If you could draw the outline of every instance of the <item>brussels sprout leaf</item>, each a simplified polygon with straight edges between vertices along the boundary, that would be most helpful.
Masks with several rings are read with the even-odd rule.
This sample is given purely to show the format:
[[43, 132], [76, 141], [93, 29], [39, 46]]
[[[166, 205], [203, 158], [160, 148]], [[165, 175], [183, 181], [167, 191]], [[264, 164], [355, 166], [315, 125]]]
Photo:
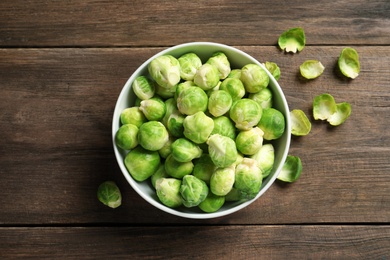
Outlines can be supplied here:
[[277, 179], [284, 182], [294, 182], [300, 177], [302, 170], [302, 164], [300, 158], [296, 156], [288, 155], [284, 164], [281, 171], [278, 176]]
[[304, 136], [308, 134], [311, 130], [311, 124], [305, 113], [301, 110], [297, 109], [290, 111], [291, 125], [291, 134], [295, 135], [296, 136]]
[[350, 78], [354, 79], [355, 78], [359, 75], [360, 69], [359, 55], [355, 49], [348, 47], [343, 49], [340, 55], [338, 60], [338, 64], [339, 68], [343, 75]]
[[278, 40], [279, 47], [287, 52], [291, 52], [295, 53], [299, 51], [303, 50], [306, 41], [304, 31], [302, 28], [298, 27], [297, 28], [293, 28], [286, 31], [281, 34]]
[[300, 67], [300, 72], [303, 77], [307, 79], [313, 79], [319, 77], [323, 72], [325, 68], [320, 61], [316, 60], [306, 60]]

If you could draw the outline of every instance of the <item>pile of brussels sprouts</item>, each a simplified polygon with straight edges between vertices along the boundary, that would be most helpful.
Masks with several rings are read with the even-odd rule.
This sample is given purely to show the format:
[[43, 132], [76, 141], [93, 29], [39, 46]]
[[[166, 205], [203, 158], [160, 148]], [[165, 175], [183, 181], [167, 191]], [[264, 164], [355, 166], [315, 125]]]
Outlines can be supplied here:
[[181, 207], [198, 207], [205, 212], [214, 212], [221, 208], [226, 201], [244, 201], [256, 197], [262, 185], [262, 180], [270, 174], [274, 163], [274, 147], [271, 141], [280, 137], [285, 132], [285, 118], [281, 112], [272, 107], [272, 92], [268, 87], [270, 79], [265, 70], [257, 64], [248, 64], [241, 68], [232, 69], [226, 55], [222, 52], [215, 52], [204, 64], [197, 54], [191, 52], [176, 58], [170, 55], [163, 55], [152, 60], [148, 66], [149, 74], [137, 77], [132, 84], [132, 88], [137, 98], [134, 106], [124, 109], [120, 116], [121, 125], [115, 136], [116, 145], [127, 152], [124, 163], [131, 176], [138, 182], [150, 181], [161, 203], [172, 208]]

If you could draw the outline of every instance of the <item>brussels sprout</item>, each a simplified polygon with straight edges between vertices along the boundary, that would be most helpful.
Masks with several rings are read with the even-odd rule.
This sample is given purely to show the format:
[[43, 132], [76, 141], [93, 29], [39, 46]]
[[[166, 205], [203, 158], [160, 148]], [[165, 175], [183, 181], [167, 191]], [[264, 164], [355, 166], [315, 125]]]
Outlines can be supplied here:
[[210, 183], [210, 179], [216, 168], [216, 167], [210, 157], [209, 154], [203, 153], [200, 158], [194, 161], [194, 166], [192, 174], [196, 177], [204, 181], [208, 184]]
[[305, 34], [303, 29], [299, 27], [295, 28], [293, 28], [286, 31], [281, 34], [278, 40], [278, 44], [281, 49], [286, 51], [287, 52], [291, 52], [295, 53], [298, 51], [302, 51], [305, 46], [306, 38], [305, 39]]
[[148, 66], [148, 70], [150, 75], [157, 83], [159, 85], [164, 88], [171, 89], [175, 87], [180, 81], [180, 65], [178, 60], [174, 57], [170, 55], [162, 55], [152, 60]]
[[223, 90], [215, 90], [210, 94], [208, 102], [208, 110], [214, 117], [218, 117], [223, 115], [229, 111], [232, 104], [232, 99], [229, 93]]
[[176, 110], [172, 113], [171, 113], [168, 119], [167, 124], [167, 128], [170, 134], [175, 137], [182, 137], [183, 135], [184, 128], [183, 124], [184, 122], [185, 116], [181, 114], [178, 110]]
[[241, 80], [244, 85], [245, 89], [248, 93], [256, 93], [260, 91], [262, 89], [267, 87], [269, 83], [269, 77], [266, 71], [260, 66], [256, 64], [246, 64], [241, 70]]
[[219, 73], [218, 68], [210, 64], [206, 63], [205, 63], [198, 69], [194, 77], [194, 83], [199, 87], [204, 90], [208, 90], [212, 89], [218, 85], [220, 79], [219, 77]]
[[116, 145], [122, 149], [127, 150], [128, 150], [132, 149], [138, 145], [137, 137], [138, 133], [138, 129], [139, 128], [134, 125], [130, 124], [126, 124], [121, 126], [116, 133], [115, 137], [115, 141]]
[[120, 190], [114, 181], [106, 181], [102, 183], [101, 183], [98, 188], [97, 193], [98, 200], [108, 207], [115, 208], [119, 207], [121, 204], [122, 198]]
[[295, 109], [291, 111], [290, 110], [291, 126], [291, 134], [297, 136], [304, 136], [308, 134], [311, 130], [311, 124], [305, 113], [301, 110], [299, 109]]
[[299, 178], [302, 171], [302, 164], [300, 158], [296, 156], [288, 155], [284, 164], [277, 178], [279, 180], [285, 182], [294, 182]]
[[200, 58], [194, 53], [187, 53], [178, 58], [178, 60], [180, 64], [180, 75], [182, 79], [187, 80], [193, 80], [196, 72], [202, 65], [202, 62]]
[[166, 112], [164, 116], [161, 121], [164, 125], [166, 127], [167, 127], [167, 123], [170, 116], [175, 110], [179, 110], [177, 108], [177, 104], [175, 99], [174, 98], [170, 98], [166, 100], [165, 99]]
[[155, 89], [155, 94], [156, 94], [161, 97], [165, 99], [168, 99], [174, 97], [176, 92], [177, 86], [174, 86], [170, 88], [166, 88], [162, 87], [157, 84], [156, 85]]
[[263, 137], [264, 133], [261, 129], [257, 127], [254, 127], [248, 130], [244, 130], [239, 132], [236, 139], [236, 146], [238, 151], [245, 155], [252, 155], [258, 152], [261, 147], [263, 144]]
[[146, 118], [144, 115], [140, 109], [139, 111], [139, 107], [131, 107], [125, 109], [121, 112], [120, 119], [122, 124], [132, 124], [138, 127], [139, 127], [148, 120]]
[[152, 151], [157, 151], [161, 149], [169, 139], [169, 135], [168, 132], [165, 127], [161, 122], [155, 121], [150, 121], [145, 123], [139, 128], [138, 135], [138, 141], [141, 146], [146, 149]]
[[125, 165], [131, 176], [137, 181], [143, 181], [149, 178], [152, 174], [156, 172], [160, 164], [160, 157], [158, 151], [150, 151], [145, 149], [141, 146], [137, 146], [137, 147], [130, 151], [126, 156], [124, 160]]
[[336, 112], [330, 116], [327, 120], [331, 125], [336, 126], [337, 126], [345, 122], [346, 119], [350, 116], [351, 112], [351, 106], [350, 104], [346, 102], [344, 102], [336, 104]]
[[186, 162], [179, 162], [175, 160], [172, 154], [170, 154], [166, 159], [165, 163], [165, 167], [166, 173], [172, 177], [179, 179], [182, 179], [183, 177], [192, 173], [194, 166], [193, 162], [192, 161]]
[[207, 141], [208, 147], [208, 151], [211, 159], [216, 166], [223, 168], [227, 167], [231, 165], [236, 162], [237, 156], [237, 151], [235, 142], [231, 138], [217, 134], [213, 134]]
[[261, 107], [263, 109], [269, 108], [272, 107], [273, 103], [272, 96], [273, 98], [272, 92], [269, 88], [265, 88], [256, 93], [253, 93], [249, 94], [248, 98], [253, 100], [257, 102]]
[[245, 94], [245, 89], [244, 85], [240, 79], [238, 78], [225, 78], [227, 79], [223, 80], [221, 84], [219, 89], [228, 92], [232, 98], [233, 102], [234, 101], [241, 99]]
[[136, 78], [132, 84], [132, 88], [135, 94], [139, 99], [144, 100], [148, 99], [154, 96], [155, 92], [155, 83], [150, 79], [144, 76], [140, 76]]
[[272, 144], [268, 143], [269, 144], [264, 144], [257, 153], [249, 157], [255, 160], [258, 164], [258, 166], [262, 169], [263, 177], [264, 178], [268, 176], [273, 168], [275, 156], [274, 148]]
[[248, 98], [244, 98], [234, 102], [231, 108], [229, 113], [230, 117], [235, 123], [236, 128], [240, 130], [248, 130], [258, 124], [262, 116], [263, 111], [259, 104], [253, 100]]
[[230, 138], [234, 140], [235, 140], [236, 136], [236, 129], [231, 119], [225, 116], [219, 116], [221, 117], [212, 118], [214, 122], [214, 126], [213, 130], [210, 135], [217, 134], [219, 134]]
[[204, 112], [207, 110], [208, 102], [208, 98], [207, 94], [200, 88], [191, 86], [186, 88], [182, 90], [177, 98], [177, 107], [180, 112], [185, 115], [192, 115], [200, 111]]
[[235, 78], [240, 79], [241, 77], [241, 69], [232, 69], [227, 78]]
[[158, 150], [159, 153], [161, 157], [165, 159], [166, 157], [167, 159], [168, 155], [172, 153], [172, 148], [171, 146], [172, 144], [175, 140], [173, 136], [169, 136], [169, 138], [168, 140], [161, 149]]
[[337, 109], [336, 103], [332, 95], [325, 93], [315, 97], [313, 103], [313, 116], [315, 120], [324, 120], [328, 119], [331, 115], [335, 113]]
[[214, 194], [220, 196], [224, 196], [230, 192], [232, 188], [235, 181], [235, 167], [233, 166], [228, 166], [230, 167], [222, 168], [217, 168], [212, 175], [210, 179], [210, 191]]
[[179, 162], [187, 162], [191, 161], [196, 158], [198, 158], [202, 155], [203, 151], [195, 144], [191, 141], [185, 138], [179, 138], [172, 143], [172, 155], [175, 160]]
[[182, 205], [182, 199], [180, 194], [181, 180], [180, 180], [173, 178], [161, 178], [157, 180], [156, 185], [156, 190], [157, 196], [162, 203], [166, 206], [171, 207], [169, 208], [174, 208], [178, 207]]
[[214, 66], [218, 69], [219, 73], [219, 78], [221, 79], [225, 79], [229, 74], [231, 72], [230, 63], [226, 55], [222, 52], [216, 52], [208, 59], [206, 63], [210, 64]]
[[166, 106], [164, 102], [160, 97], [155, 96], [151, 98], [150, 99], [141, 101], [140, 104], [140, 109], [148, 120], [151, 121], [157, 121], [161, 120], [164, 116], [166, 112]]
[[248, 199], [252, 199], [257, 195], [260, 190], [262, 182], [262, 171], [255, 160], [250, 158], [244, 158], [242, 162], [236, 166], [235, 173], [235, 180], [234, 187], [242, 192], [243, 196]]
[[360, 67], [359, 56], [356, 50], [352, 48], [348, 47], [343, 49], [339, 57], [338, 62], [338, 66], [343, 75], [350, 78], [354, 79], [355, 78], [359, 75], [360, 71]]
[[166, 178], [170, 176], [166, 173], [164, 164], [160, 164], [160, 165], [157, 170], [150, 178], [152, 186], [156, 189], [156, 183], [159, 179], [164, 178]]
[[303, 77], [307, 79], [313, 79], [319, 77], [323, 72], [325, 68], [320, 61], [316, 60], [306, 60], [305, 62], [300, 65], [300, 72]]
[[266, 61], [264, 65], [265, 65], [266, 69], [270, 72], [275, 79], [278, 80], [280, 79], [280, 70], [279, 66], [275, 63], [274, 62], [270, 62]]
[[214, 126], [214, 121], [209, 117], [205, 115], [206, 114], [202, 112], [198, 112], [193, 115], [187, 116], [184, 120], [183, 127], [184, 125], [184, 136], [195, 143], [200, 144], [206, 142], [208, 138], [213, 130]]
[[187, 207], [191, 207], [198, 206], [202, 201], [206, 199], [207, 195], [208, 195], [209, 189], [205, 182], [199, 179], [192, 175], [187, 175], [183, 177], [182, 182], [180, 189], [180, 193], [182, 197], [182, 201], [184, 206]]
[[261, 118], [260, 121], [257, 126], [262, 130], [263, 130], [264, 134], [263, 138], [266, 140], [272, 140], [277, 139], [281, 136], [282, 136], [285, 130], [285, 119], [283, 114], [279, 111], [273, 108], [268, 108], [263, 110], [263, 113]]
[[209, 192], [205, 200], [202, 201], [198, 206], [201, 210], [207, 213], [210, 213], [218, 211], [224, 204], [225, 203], [225, 199], [224, 196], [219, 196], [215, 195], [210, 192]]

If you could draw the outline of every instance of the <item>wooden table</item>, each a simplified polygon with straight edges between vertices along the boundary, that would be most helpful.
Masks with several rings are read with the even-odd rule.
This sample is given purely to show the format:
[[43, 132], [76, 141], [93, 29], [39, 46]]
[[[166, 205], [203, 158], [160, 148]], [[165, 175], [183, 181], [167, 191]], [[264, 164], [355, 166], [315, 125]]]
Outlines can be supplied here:
[[[256, 1], [104, 1], [1, 0], [0, 8], [0, 258], [97, 259], [121, 258], [176, 259], [189, 257], [203, 259], [390, 259], [390, 4], [389, 0], [291, 1], [274, 0]], [[175, 217], [155, 208], [143, 200], [127, 183], [115, 160], [111, 139], [111, 122], [116, 99], [129, 76], [150, 56], [173, 45], [194, 41], [212, 41], [234, 46], [259, 60], [276, 62], [282, 69], [281, 84], [291, 109], [303, 109], [312, 121], [312, 131], [308, 136], [292, 139], [290, 153], [303, 159], [303, 171], [299, 180], [292, 184], [275, 183], [261, 198], [246, 208], [229, 216], [208, 220], [194, 220]], [[352, 116], [342, 125], [335, 128], [314, 120], [311, 113], [313, 97], [323, 93], [331, 93], [338, 102], [348, 101], [352, 106]], [[299, 26], [304, 27], [308, 44], [301, 53], [285, 54], [277, 46], [277, 39], [284, 30]], [[337, 68], [337, 58], [345, 46], [354, 47], [360, 55], [361, 73], [354, 81], [341, 76]], [[118, 209], [110, 209], [96, 200], [97, 185], [106, 180], [115, 180], [123, 193], [123, 203]], [[319, 59], [326, 68], [323, 75], [313, 81], [299, 77], [299, 64], [308, 59]]]

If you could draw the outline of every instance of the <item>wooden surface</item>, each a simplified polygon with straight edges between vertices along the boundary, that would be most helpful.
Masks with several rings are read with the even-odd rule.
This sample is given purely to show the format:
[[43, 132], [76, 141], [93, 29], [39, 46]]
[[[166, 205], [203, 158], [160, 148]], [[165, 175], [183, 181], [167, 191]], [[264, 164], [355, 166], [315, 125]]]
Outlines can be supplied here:
[[[334, 2], [296, 1], [192, 1], [39, 1], [2, 0], [0, 4], [0, 259], [27, 258], [70, 258], [74, 259], [141, 258], [157, 259], [193, 257], [203, 259], [254, 259], [390, 259], [390, 22], [390, 1], [347, 0]], [[294, 184], [276, 183], [258, 200], [245, 209], [225, 217], [208, 220], [192, 220], [175, 217], [156, 209], [142, 199], [128, 184], [117, 166], [111, 143], [111, 123], [115, 103], [124, 84], [137, 67], [154, 54], [170, 46], [189, 41], [211, 41], [231, 45], [246, 52], [262, 62], [275, 61], [282, 70], [280, 82], [291, 109], [303, 109], [311, 119], [312, 131], [308, 136], [292, 139], [290, 153], [303, 159], [302, 177]], [[335, 128], [313, 120], [311, 110], [313, 97], [322, 93], [331, 93], [338, 102], [346, 101], [352, 104], [352, 116], [342, 125]], [[301, 25], [306, 33], [307, 45], [300, 54], [284, 54], [277, 46], [277, 39], [284, 30]], [[360, 55], [361, 73], [354, 81], [341, 76], [336, 63], [341, 50], [347, 46], [354, 47]], [[105, 180], [115, 180], [123, 194], [123, 205], [114, 210], [104, 206], [96, 198], [97, 186]], [[299, 64], [308, 59], [319, 59], [326, 68], [322, 77], [309, 81], [299, 77]]]

